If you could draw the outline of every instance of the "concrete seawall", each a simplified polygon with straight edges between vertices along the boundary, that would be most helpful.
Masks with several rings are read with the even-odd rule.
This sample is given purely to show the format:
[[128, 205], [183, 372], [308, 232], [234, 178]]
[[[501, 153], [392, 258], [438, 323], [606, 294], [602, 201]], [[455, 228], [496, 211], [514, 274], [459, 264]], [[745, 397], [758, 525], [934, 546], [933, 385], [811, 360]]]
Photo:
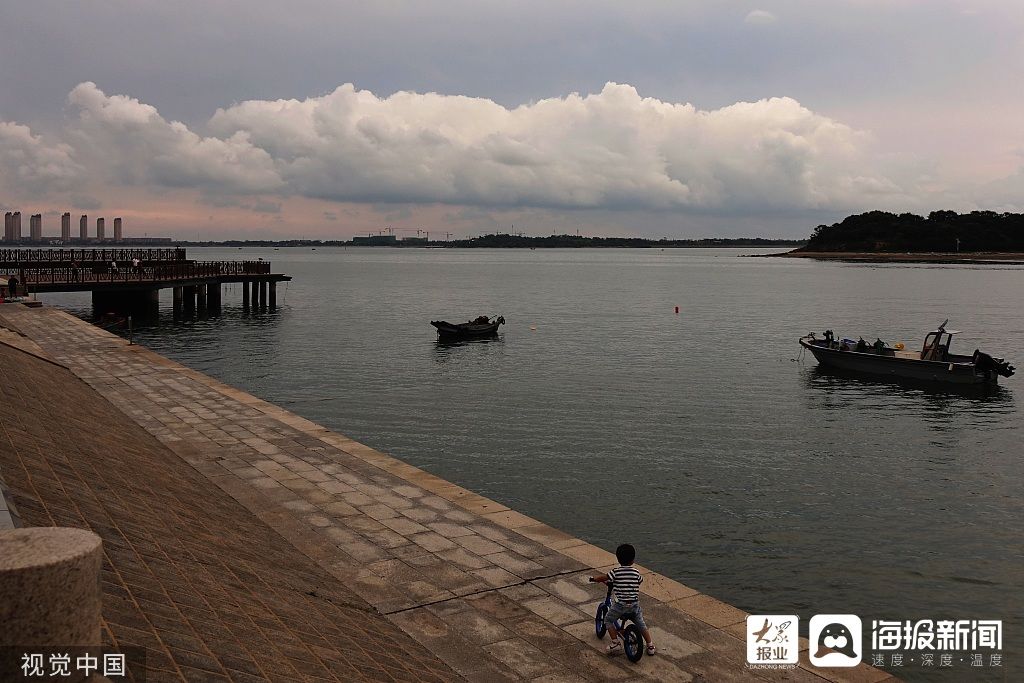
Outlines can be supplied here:
[[[131, 548], [160, 545], [154, 534], [191, 535], [210, 546], [195, 552], [212, 564], [220, 542], [235, 543], [247, 569], [235, 579], [250, 584], [290, 563], [296, 576], [315, 577], [312, 593], [332, 595], [332, 607], [318, 606], [324, 621], [349, 624], [360, 619], [388, 634], [390, 650], [406, 653], [395, 663], [376, 639], [326, 638], [348, 668], [330, 669], [331, 656], [314, 651], [309, 655], [340, 680], [504, 680], [823, 681], [895, 681], [887, 672], [865, 667], [823, 670], [809, 666], [804, 639], [798, 668], [772, 671], [748, 669], [745, 663], [746, 613], [646, 568], [641, 600], [660, 652], [634, 665], [621, 658], [607, 658], [593, 631], [593, 610], [605, 591], [586, 582], [586, 575], [616, 565], [613, 554], [138, 346], [55, 309], [0, 305], [0, 339], [7, 363], [52, 364], [58, 386], [79, 380], [87, 385], [64, 394], [103, 404], [95, 420], [124, 421], [107, 450], [118, 455], [120, 487], [139, 499], [126, 507], [177, 504], [187, 511], [182, 526], [123, 522], [116, 537], [76, 499], [77, 484], [35, 488], [32, 457], [11, 438], [15, 456], [0, 450], [0, 466], [26, 524], [86, 526]], [[214, 680], [267, 680], [276, 677], [228, 624], [232, 638], [201, 632], [176, 601], [189, 627], [188, 640], [172, 648], [174, 630], [148, 599], [154, 587], [124, 579], [138, 573], [118, 565], [129, 560], [107, 550], [107, 564], [120, 583], [105, 582], [105, 590], [135, 606], [150, 629], [108, 617], [104, 632], [106, 640], [156, 649], [154, 674]], [[273, 600], [251, 608], [273, 611], [289, 641], [326, 637], [291, 625], [310, 598], [278, 589]], [[190, 584], [162, 590], [164, 595], [198, 592], [190, 609], [221, 614], [206, 593]], [[6, 394], [31, 393], [33, 379], [8, 372], [2, 375]], [[60, 477], [103, 454], [80, 451], [52, 470]], [[272, 565], [260, 565], [244, 551], [247, 543], [274, 557]], [[326, 675], [300, 670], [304, 654], [296, 653], [291, 664], [300, 677]], [[66, 520], [48, 510], [76, 507]], [[349, 661], [353, 647], [364, 655], [362, 665]], [[86, 426], [65, 425], [68, 439]], [[190, 490], [166, 494], [184, 482]], [[227, 592], [238, 589], [224, 578]], [[224, 559], [225, 571], [238, 572]]]

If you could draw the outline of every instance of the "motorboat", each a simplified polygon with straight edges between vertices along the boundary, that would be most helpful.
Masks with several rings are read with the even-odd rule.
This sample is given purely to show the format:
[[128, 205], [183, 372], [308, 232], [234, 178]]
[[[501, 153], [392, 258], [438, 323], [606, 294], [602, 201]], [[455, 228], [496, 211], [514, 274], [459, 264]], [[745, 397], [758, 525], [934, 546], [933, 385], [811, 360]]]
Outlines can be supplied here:
[[465, 323], [450, 323], [446, 321], [431, 321], [431, 325], [435, 327], [440, 338], [445, 339], [461, 339], [485, 337], [496, 335], [499, 327], [506, 322], [502, 315], [492, 319], [487, 316], [480, 316]]
[[1006, 361], [976, 349], [972, 355], [961, 355], [950, 353], [951, 340], [960, 331], [946, 329], [947, 319], [935, 331], [927, 333], [920, 351], [907, 350], [902, 343], [891, 346], [878, 338], [873, 344], [863, 340], [837, 339], [832, 330], [826, 330], [820, 338], [813, 332], [799, 339], [800, 346], [811, 352], [821, 366], [834, 369], [918, 380], [960, 384], [995, 384], [1000, 376], [1011, 377], [1016, 369]]

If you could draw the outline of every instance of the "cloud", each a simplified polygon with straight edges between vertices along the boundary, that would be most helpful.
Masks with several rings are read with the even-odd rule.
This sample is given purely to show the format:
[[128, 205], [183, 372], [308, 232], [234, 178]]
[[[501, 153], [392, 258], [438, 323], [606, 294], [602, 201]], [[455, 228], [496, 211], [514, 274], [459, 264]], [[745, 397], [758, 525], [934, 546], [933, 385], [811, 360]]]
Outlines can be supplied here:
[[483, 98], [400, 92], [384, 99], [347, 83], [326, 96], [301, 100], [249, 101], [216, 111], [208, 128], [223, 139], [241, 136], [274, 159], [279, 174], [290, 191], [305, 196], [338, 201], [443, 203], [493, 207], [707, 209], [747, 206], [814, 207], [860, 203], [867, 194], [900, 192], [894, 182], [875, 173], [866, 155], [867, 137], [829, 118], [815, 114], [790, 98], [774, 98], [708, 111], [640, 96], [632, 86], [609, 83], [599, 93], [548, 99], [510, 109]]
[[778, 18], [771, 12], [764, 10], [753, 10], [747, 14], [744, 20], [746, 24], [757, 25], [775, 24]]
[[282, 212], [282, 205], [280, 202], [276, 202], [265, 200], [259, 200], [247, 206], [252, 211], [258, 213], [262, 213], [277, 214]]
[[983, 184], [974, 191], [974, 196], [982, 203], [983, 207], [998, 211], [1017, 212], [1024, 211], [1024, 165], [1013, 173], [1003, 178]]
[[204, 191], [197, 201], [204, 205], [223, 209], [238, 208], [258, 213], [272, 214], [281, 212], [283, 207], [281, 201], [275, 201], [257, 196], [224, 195]]
[[86, 82], [75, 87], [68, 96], [69, 103], [78, 109], [79, 118], [76, 124], [76, 139], [90, 150], [94, 163], [110, 163], [117, 179], [126, 184], [151, 184], [167, 187], [199, 187], [206, 191], [253, 193], [281, 190], [283, 185], [267, 152], [252, 145], [243, 131], [226, 138], [201, 137], [179, 122], [164, 120], [154, 107], [122, 95], [107, 96], [94, 83]]
[[75, 160], [72, 147], [64, 143], [49, 143], [40, 136], [33, 134], [29, 127], [17, 123], [0, 121], [0, 176], [5, 188], [17, 187], [26, 190], [31, 194], [44, 194], [49, 191], [65, 189], [74, 185], [81, 177], [84, 168]]
[[[738, 103], [715, 110], [699, 110], [692, 105], [642, 97], [633, 86], [608, 82], [599, 93], [546, 99], [510, 108], [488, 99], [402, 91], [385, 98], [347, 83], [326, 95], [299, 100], [247, 101], [216, 111], [202, 134], [161, 116], [156, 108], [124, 95], [107, 95], [92, 83], [82, 83], [68, 97], [78, 115], [64, 135], [69, 143], [44, 148], [55, 160], [46, 167], [59, 178], [58, 169], [76, 168], [74, 158], [82, 159], [92, 180], [154, 188], [197, 188], [211, 204], [245, 206], [244, 196], [301, 197], [366, 204], [441, 204], [490, 208], [516, 208], [726, 212], [757, 210], [840, 209], [901, 202], [907, 195], [898, 183], [879, 171], [868, 136], [785, 97]], [[42, 141], [17, 124], [11, 124], [21, 145], [42, 151]], [[253, 211], [280, 210], [273, 200], [248, 199]]]
[[72, 208], [84, 210], [97, 210], [102, 208], [102, 202], [98, 199], [92, 196], [84, 195], [73, 195], [70, 199]]

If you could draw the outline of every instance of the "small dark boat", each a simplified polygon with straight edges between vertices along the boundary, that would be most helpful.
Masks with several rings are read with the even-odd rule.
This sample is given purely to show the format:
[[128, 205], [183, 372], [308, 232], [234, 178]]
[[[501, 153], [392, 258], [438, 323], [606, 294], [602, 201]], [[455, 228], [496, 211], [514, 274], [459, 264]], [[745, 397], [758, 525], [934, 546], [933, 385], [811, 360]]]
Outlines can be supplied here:
[[499, 326], [506, 323], [502, 315], [490, 320], [487, 316], [480, 316], [468, 322], [455, 324], [444, 321], [431, 321], [431, 325], [435, 327], [440, 338], [447, 339], [462, 339], [493, 336], [497, 334]]
[[948, 319], [935, 331], [927, 334], [921, 351], [904, 350], [902, 343], [891, 347], [880, 339], [870, 344], [861, 339], [855, 342], [848, 339], [837, 340], [831, 330], [826, 331], [823, 338], [819, 338], [813, 333], [800, 338], [799, 343], [813, 354], [821, 366], [841, 370], [927, 381], [962, 384], [996, 383], [999, 376], [1011, 377], [1016, 369], [1004, 360], [976, 350], [971, 356], [951, 354], [949, 349], [952, 338], [958, 331], [945, 329]]

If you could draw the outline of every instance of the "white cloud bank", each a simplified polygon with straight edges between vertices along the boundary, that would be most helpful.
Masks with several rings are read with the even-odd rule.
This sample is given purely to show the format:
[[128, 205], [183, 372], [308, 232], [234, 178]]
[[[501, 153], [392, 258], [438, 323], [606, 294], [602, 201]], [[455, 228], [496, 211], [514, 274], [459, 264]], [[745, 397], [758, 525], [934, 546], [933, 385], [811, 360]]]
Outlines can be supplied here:
[[154, 107], [122, 95], [107, 96], [92, 83], [79, 84], [68, 96], [69, 103], [78, 108], [79, 114], [73, 133], [80, 146], [88, 149], [91, 158], [113, 172], [114, 178], [122, 183], [174, 187], [197, 187], [213, 193], [249, 193], [270, 192], [285, 189], [271, 157], [263, 150], [253, 146], [243, 131], [224, 138], [202, 137], [191, 131], [183, 123], [166, 121]]
[[0, 177], [4, 182], [4, 187], [21, 189], [31, 194], [49, 189], [66, 189], [74, 185], [82, 177], [83, 169], [74, 159], [74, 151], [69, 145], [62, 143], [49, 143], [40, 136], [33, 134], [29, 127], [15, 123], [0, 121]]
[[739, 103], [712, 111], [640, 96], [632, 86], [608, 83], [600, 93], [544, 100], [510, 109], [483, 98], [400, 92], [385, 98], [347, 84], [324, 96], [301, 100], [247, 101], [217, 111], [207, 124], [207, 136], [163, 118], [155, 108], [123, 95], [106, 96], [94, 83], [82, 83], [68, 95], [77, 116], [63, 133], [65, 141], [47, 146], [22, 125], [0, 123], [0, 155], [21, 155], [17, 173], [25, 181], [64, 187], [79, 176], [129, 186], [197, 188], [210, 195], [294, 195], [347, 202], [426, 203], [504, 207], [726, 211], [834, 209], [889, 205], [902, 199], [905, 191], [878, 171], [867, 137], [786, 97]]
[[752, 10], [745, 16], [745, 23], [755, 25], [766, 25], [775, 23], [777, 21], [777, 17], [771, 12], [764, 10]]

